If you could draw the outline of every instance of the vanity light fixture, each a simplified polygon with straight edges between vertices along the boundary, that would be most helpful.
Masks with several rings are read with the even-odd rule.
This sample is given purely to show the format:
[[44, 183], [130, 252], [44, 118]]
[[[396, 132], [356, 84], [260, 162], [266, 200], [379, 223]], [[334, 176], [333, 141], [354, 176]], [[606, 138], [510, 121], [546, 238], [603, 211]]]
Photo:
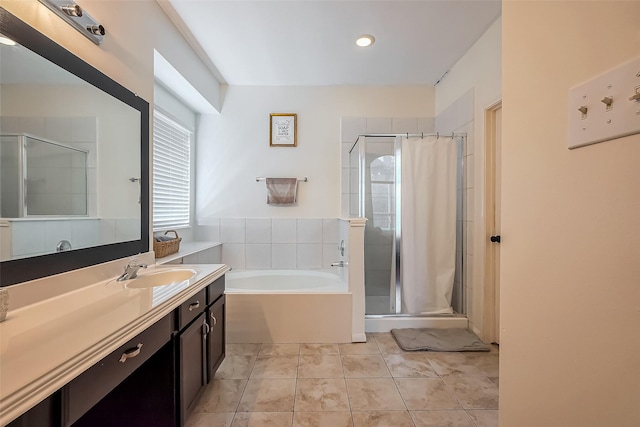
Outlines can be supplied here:
[[67, 14], [67, 15], [75, 17], [81, 17], [83, 14], [82, 8], [78, 5], [76, 4], [74, 5], [66, 5], [61, 7], [61, 10]]
[[6, 45], [9, 46], [15, 46], [16, 44], [16, 42], [8, 37], [0, 33], [0, 44]]
[[103, 26], [98, 24], [99, 25], [88, 25], [85, 29], [91, 33], [91, 34], [103, 36], [105, 35], [105, 30]]
[[91, 16], [72, 0], [38, 0], [43, 4], [60, 17], [97, 45], [102, 43], [105, 32], [104, 27], [97, 22]]
[[366, 34], [359, 36], [356, 40], [356, 45], [360, 47], [366, 47], [370, 46], [375, 42], [375, 38], [371, 35]]

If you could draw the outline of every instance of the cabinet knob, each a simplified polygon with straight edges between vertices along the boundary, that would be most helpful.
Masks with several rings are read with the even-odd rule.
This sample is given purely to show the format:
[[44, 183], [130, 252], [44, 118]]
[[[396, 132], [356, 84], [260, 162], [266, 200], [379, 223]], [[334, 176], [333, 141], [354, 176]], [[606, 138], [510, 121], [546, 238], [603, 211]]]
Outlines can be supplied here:
[[197, 301], [196, 302], [189, 305], [188, 309], [189, 311], [193, 311], [194, 309], [198, 309], [200, 307], [200, 303], [201, 302]]
[[490, 236], [490, 241], [493, 243], [500, 243], [501, 241], [501, 236], [499, 235], [493, 235], [495, 236]]
[[140, 343], [134, 348], [124, 352], [119, 360], [119, 362], [123, 363], [127, 360], [131, 358], [133, 358], [139, 355], [144, 344]]

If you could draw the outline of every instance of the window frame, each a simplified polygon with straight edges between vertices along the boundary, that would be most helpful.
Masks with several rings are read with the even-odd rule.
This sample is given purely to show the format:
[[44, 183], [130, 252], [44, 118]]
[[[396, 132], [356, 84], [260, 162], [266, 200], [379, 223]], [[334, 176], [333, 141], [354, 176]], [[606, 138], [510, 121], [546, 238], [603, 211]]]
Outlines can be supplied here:
[[[196, 132], [191, 126], [185, 125], [183, 121], [179, 119], [165, 108], [161, 107], [156, 104], [152, 109], [151, 120], [153, 127], [153, 148], [151, 157], [152, 169], [151, 175], [153, 179], [151, 199], [150, 201], [152, 214], [151, 226], [154, 233], [163, 231], [172, 230], [187, 229], [192, 227], [194, 223], [194, 213], [195, 175], [194, 171], [195, 161], [195, 142], [197, 137]], [[154, 202], [155, 188], [156, 183], [153, 177], [155, 172], [155, 155], [156, 151], [155, 142], [156, 132], [155, 119], [156, 111], [167, 120], [183, 130], [189, 133], [189, 151], [188, 168], [189, 172], [188, 176], [189, 180], [188, 185], [188, 222], [185, 224], [164, 225], [155, 227], [155, 206]], [[193, 111], [194, 117], [197, 122], [197, 113]], [[183, 102], [176, 98], [177, 101], [186, 106]], [[191, 108], [187, 107], [192, 112]]]

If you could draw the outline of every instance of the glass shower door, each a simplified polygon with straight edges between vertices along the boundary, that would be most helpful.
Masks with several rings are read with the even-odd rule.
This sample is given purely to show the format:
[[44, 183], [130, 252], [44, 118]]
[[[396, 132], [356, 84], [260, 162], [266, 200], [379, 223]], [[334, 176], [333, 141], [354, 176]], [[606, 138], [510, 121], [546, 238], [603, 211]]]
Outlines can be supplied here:
[[357, 215], [366, 218], [364, 259], [365, 265], [365, 314], [387, 314], [396, 313], [396, 272], [395, 263], [396, 249], [395, 245], [396, 231], [396, 170], [395, 137], [360, 137], [356, 145], [350, 154], [352, 170], [351, 177], [352, 190], [359, 194]]

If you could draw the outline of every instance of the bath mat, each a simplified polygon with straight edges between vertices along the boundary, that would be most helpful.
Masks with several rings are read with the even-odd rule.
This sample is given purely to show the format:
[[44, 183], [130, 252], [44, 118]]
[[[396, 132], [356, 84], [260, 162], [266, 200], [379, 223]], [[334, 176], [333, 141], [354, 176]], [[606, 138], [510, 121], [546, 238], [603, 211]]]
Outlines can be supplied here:
[[472, 351], [490, 351], [490, 346], [482, 342], [474, 333], [467, 329], [459, 328], [449, 328], [445, 329], [429, 328], [407, 328], [403, 329], [392, 329], [391, 332], [394, 337], [401, 348], [406, 351], [434, 351], [449, 352]]

